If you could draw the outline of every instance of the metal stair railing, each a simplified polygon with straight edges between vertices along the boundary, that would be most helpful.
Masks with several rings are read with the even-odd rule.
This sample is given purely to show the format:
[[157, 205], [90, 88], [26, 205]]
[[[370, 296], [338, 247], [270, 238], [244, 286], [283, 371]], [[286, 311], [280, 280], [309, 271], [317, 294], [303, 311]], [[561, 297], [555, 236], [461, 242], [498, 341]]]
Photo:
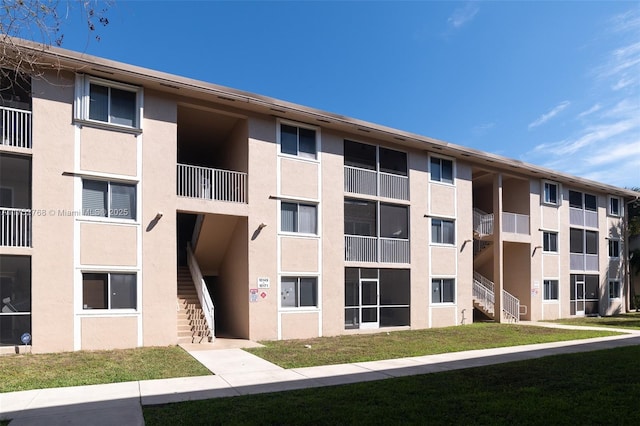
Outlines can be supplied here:
[[190, 244], [187, 244], [187, 261], [201, 306], [204, 317], [210, 330], [211, 340], [215, 340], [214, 316], [215, 308], [211, 298], [209, 292]]
[[519, 322], [520, 310], [520, 300], [505, 290], [502, 290], [502, 310], [505, 316], [509, 322]]

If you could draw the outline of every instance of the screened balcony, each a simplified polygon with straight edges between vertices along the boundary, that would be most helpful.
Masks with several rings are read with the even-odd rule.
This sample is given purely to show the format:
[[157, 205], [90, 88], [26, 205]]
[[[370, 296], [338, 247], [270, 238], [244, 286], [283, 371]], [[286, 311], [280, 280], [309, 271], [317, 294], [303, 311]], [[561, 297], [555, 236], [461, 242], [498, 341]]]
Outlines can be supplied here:
[[7, 71], [2, 73], [0, 85], [0, 145], [30, 149], [32, 146], [32, 123], [31, 100], [31, 85], [29, 81], [20, 77], [16, 77], [14, 73]]
[[32, 238], [31, 181], [31, 158], [27, 156], [0, 154], [0, 246], [19, 247], [30, 247]]
[[408, 236], [408, 207], [404, 206], [353, 199], [345, 199], [345, 261], [362, 262], [410, 263], [410, 242]]
[[345, 192], [404, 200], [409, 200], [409, 188], [407, 162], [407, 153], [380, 147], [344, 140], [344, 188]]
[[506, 212], [502, 212], [502, 230], [503, 232], [519, 234], [524, 235], [530, 235], [529, 217], [528, 215]]
[[236, 203], [247, 203], [247, 173], [232, 171], [182, 164], [177, 164], [177, 194], [178, 196]]

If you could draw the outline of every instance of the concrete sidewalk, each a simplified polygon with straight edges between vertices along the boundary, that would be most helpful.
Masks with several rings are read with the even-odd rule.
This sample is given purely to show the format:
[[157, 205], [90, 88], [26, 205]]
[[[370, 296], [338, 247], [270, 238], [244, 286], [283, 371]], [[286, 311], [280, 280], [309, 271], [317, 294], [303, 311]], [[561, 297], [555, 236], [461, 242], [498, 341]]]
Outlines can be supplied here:
[[141, 406], [147, 405], [289, 390], [351, 383], [490, 365], [559, 354], [575, 353], [633, 345], [640, 345], [640, 331], [624, 330], [625, 335], [591, 339], [469, 351], [369, 362], [290, 369], [284, 369], [240, 349], [202, 350], [186, 347], [189, 352], [215, 374], [211, 376], [189, 377], [63, 388], [44, 389], [0, 394], [0, 419], [12, 419], [11, 426], [30, 425], [144, 425]]

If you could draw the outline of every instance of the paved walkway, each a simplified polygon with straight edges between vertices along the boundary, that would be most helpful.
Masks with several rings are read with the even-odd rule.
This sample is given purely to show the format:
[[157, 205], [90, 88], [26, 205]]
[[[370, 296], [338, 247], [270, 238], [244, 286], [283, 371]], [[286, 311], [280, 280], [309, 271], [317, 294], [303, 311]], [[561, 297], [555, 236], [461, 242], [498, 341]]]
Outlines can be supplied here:
[[[12, 419], [10, 426], [35, 425], [55, 426], [60, 425], [114, 425], [123, 426], [144, 425], [141, 406], [183, 401], [262, 393], [350, 383], [468, 368], [536, 358], [552, 355], [582, 352], [625, 346], [640, 345], [640, 330], [626, 330], [624, 335], [591, 339], [479, 350], [369, 362], [290, 369], [284, 369], [237, 348], [215, 349], [197, 345], [185, 345], [186, 350], [215, 374], [211, 376], [190, 377], [62, 388], [34, 390], [0, 394], [0, 419]], [[551, 325], [562, 329], [568, 326]]]

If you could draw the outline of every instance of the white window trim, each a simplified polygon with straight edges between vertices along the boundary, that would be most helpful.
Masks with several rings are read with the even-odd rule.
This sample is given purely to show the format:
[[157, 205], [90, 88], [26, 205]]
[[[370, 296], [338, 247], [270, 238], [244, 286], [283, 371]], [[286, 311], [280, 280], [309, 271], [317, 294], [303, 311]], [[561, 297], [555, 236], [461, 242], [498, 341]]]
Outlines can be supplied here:
[[[619, 279], [613, 279], [609, 278], [607, 282], [607, 296], [610, 301], [613, 300], [621, 300], [622, 298], [623, 291], [621, 284], [621, 280]], [[610, 294], [610, 287], [613, 282], [619, 283], [618, 284], [618, 291], [619, 295], [616, 297], [611, 297]]]
[[[130, 133], [138, 134], [142, 132], [141, 123], [142, 119], [143, 91], [142, 87], [127, 84], [83, 74], [78, 74], [76, 79], [74, 112], [74, 122], [80, 124], [111, 130], [117, 130]], [[96, 120], [89, 119], [89, 107], [90, 85], [91, 83], [132, 92], [136, 93], [136, 127]]]
[[[314, 163], [320, 163], [321, 151], [321, 128], [317, 126], [278, 118], [276, 121], [276, 127], [277, 151], [278, 156], [285, 158]], [[281, 126], [282, 124], [294, 127], [302, 128], [315, 131], [316, 139], [316, 157], [312, 158], [296, 155], [284, 153], [281, 150]]]
[[[278, 231], [279, 235], [286, 236], [297, 237], [312, 238], [317, 238], [321, 235], [320, 232], [321, 232], [319, 222], [319, 203], [316, 201], [299, 200], [287, 199], [279, 199], [277, 205], [277, 211]], [[294, 204], [298, 205], [313, 206], [316, 208], [316, 233], [297, 232], [287, 231], [282, 231], [282, 203]]]
[[[613, 196], [609, 196], [607, 199], [607, 212], [608, 216], [613, 217], [619, 218], [623, 217], [624, 211], [623, 213], [623, 208], [624, 204], [622, 199], [620, 198], [622, 197]], [[618, 201], [618, 210], [619, 210], [617, 214], [614, 214], [611, 210], [611, 200], [613, 199], [617, 199]]]
[[[541, 180], [541, 204], [549, 206], [557, 207], [561, 206], [562, 202], [562, 187], [560, 183], [554, 181], [546, 180]], [[551, 202], [545, 200], [545, 185], [556, 185], [556, 194], [557, 200], [555, 203]]]
[[[281, 312], [316, 312], [321, 311], [321, 303], [320, 296], [321, 298], [320, 276], [316, 273], [302, 273], [296, 272], [288, 273], [284, 272], [279, 274], [278, 279], [278, 310]], [[298, 279], [303, 278], [316, 278], [316, 306], [298, 306], [294, 307], [282, 306], [282, 278], [294, 278]]]
[[[429, 182], [431, 183], [443, 185], [448, 186], [456, 186], [457, 176], [457, 166], [455, 158], [442, 155], [437, 155], [429, 154], [428, 158], [428, 162]], [[436, 158], [442, 160], [447, 160], [452, 162], [452, 181], [451, 183], [443, 181], [434, 180], [432, 179], [431, 160], [432, 158]]]
[[[87, 268], [80, 269], [80, 303], [78, 315], [85, 316], [118, 316], [122, 315], [126, 316], [139, 315], [141, 306], [140, 293], [139, 291], [141, 283], [139, 279], [140, 273], [140, 269], [128, 269], [106, 270], [103, 268], [96, 267], [95, 269]], [[85, 309], [82, 303], [84, 296], [84, 273], [89, 274], [107, 274], [108, 278], [108, 285], [110, 290], [111, 282], [111, 274], [127, 274], [136, 276], [136, 307], [134, 308], [113, 309], [109, 308], [103, 309]]]
[[[559, 304], [560, 300], [560, 282], [559, 278], [543, 278], [542, 283], [543, 281], [542, 290], [542, 300], [543, 304]], [[545, 299], [544, 296], [544, 281], [556, 281], [558, 285], [558, 298], [556, 299]]]
[[[458, 236], [457, 221], [454, 217], [445, 217], [435, 216], [430, 218], [429, 225], [429, 241], [431, 246], [446, 247], [457, 247], [457, 240]], [[433, 220], [436, 220], [453, 222], [454, 226], [454, 239], [453, 243], [434, 242], [433, 239], [432, 228], [433, 230]], [[443, 278], [448, 278], [446, 277], [432, 277], [436, 279]]]
[[[560, 251], [560, 242], [559, 233], [558, 231], [550, 230], [542, 230], [542, 243], [543, 253], [545, 254], [558, 255]], [[556, 251], [548, 251], [544, 249], [545, 238], [544, 234], [555, 234], [556, 236]]]
[[[131, 225], [139, 225], [141, 222], [140, 206], [138, 201], [140, 190], [138, 181], [128, 181], [124, 180], [99, 178], [92, 176], [82, 176], [80, 184], [80, 210], [76, 216], [80, 220], [88, 222], [99, 222], [112, 224]], [[94, 216], [84, 215], [83, 198], [83, 193], [82, 192], [84, 180], [107, 182], [108, 186], [108, 202], [111, 203], [111, 190], [110, 192], [111, 183], [118, 183], [135, 186], [136, 196], [136, 201], [135, 205], [136, 211], [136, 219], [131, 219], [105, 216]]]
[[[429, 281], [429, 301], [431, 307], [456, 306], [457, 304], [458, 296], [457, 292], [458, 288], [458, 284], [457, 280], [455, 276], [432, 276]], [[454, 284], [454, 302], [433, 302], [433, 280], [453, 280]]]

